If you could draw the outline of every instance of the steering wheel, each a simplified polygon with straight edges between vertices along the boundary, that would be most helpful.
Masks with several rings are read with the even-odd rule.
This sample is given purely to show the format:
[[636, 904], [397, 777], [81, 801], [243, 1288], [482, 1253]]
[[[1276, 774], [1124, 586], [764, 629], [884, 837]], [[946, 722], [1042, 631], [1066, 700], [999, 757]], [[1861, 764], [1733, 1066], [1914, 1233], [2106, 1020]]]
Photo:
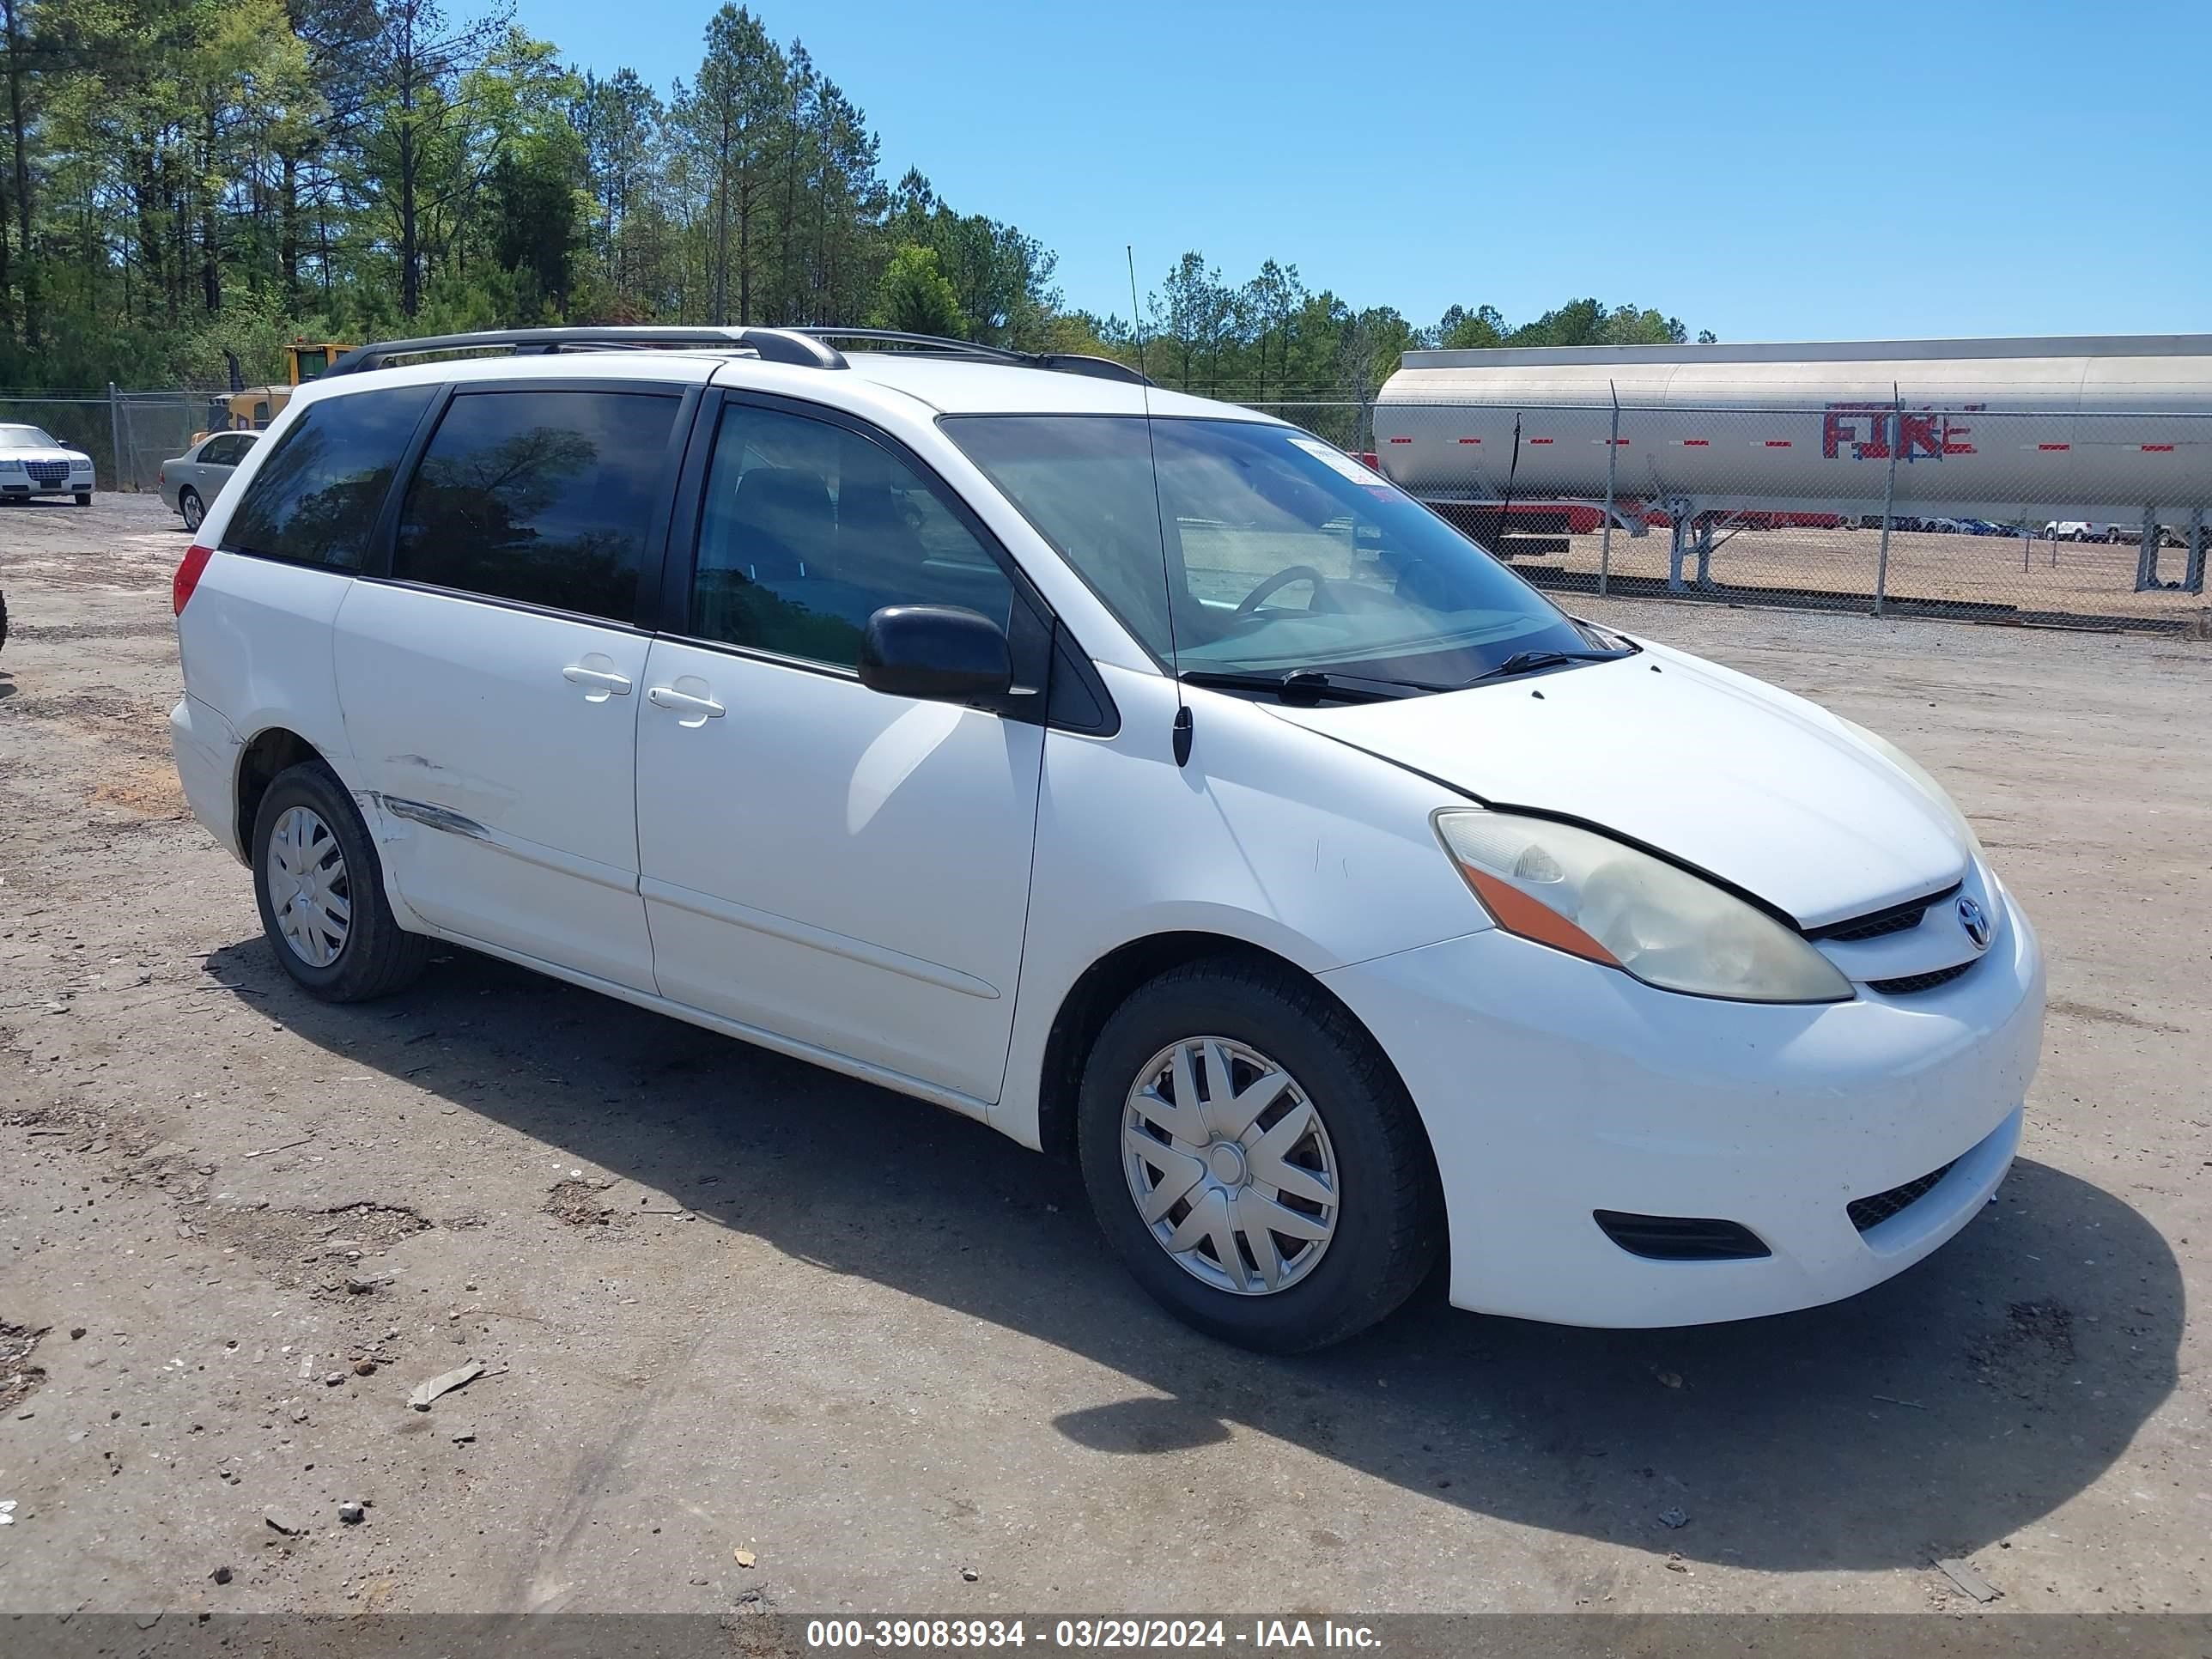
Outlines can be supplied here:
[[1246, 595], [1237, 606], [1234, 614], [1236, 618], [1244, 618], [1253, 615], [1265, 600], [1283, 587], [1301, 580], [1310, 581], [1314, 586], [1314, 597], [1308, 608], [1312, 610], [1327, 586], [1329, 579], [1323, 573], [1310, 565], [1298, 564], [1280, 570], [1263, 580]]

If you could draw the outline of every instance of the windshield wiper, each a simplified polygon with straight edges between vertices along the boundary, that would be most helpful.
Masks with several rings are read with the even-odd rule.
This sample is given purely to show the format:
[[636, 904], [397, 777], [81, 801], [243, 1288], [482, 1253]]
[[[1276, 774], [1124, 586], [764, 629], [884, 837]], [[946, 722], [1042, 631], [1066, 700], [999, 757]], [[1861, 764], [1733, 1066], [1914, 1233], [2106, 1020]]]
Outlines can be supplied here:
[[1232, 671], [1189, 670], [1177, 676], [1182, 683], [1207, 688], [1270, 693], [1292, 706], [1312, 706], [1322, 702], [1368, 703], [1429, 694], [1447, 689], [1423, 683], [1332, 674], [1310, 670], [1276, 674]]
[[1605, 652], [1547, 649], [1526, 650], [1515, 653], [1498, 665], [1465, 683], [1469, 685], [1577, 662], [1603, 662], [1617, 660], [1637, 653], [1632, 649]]

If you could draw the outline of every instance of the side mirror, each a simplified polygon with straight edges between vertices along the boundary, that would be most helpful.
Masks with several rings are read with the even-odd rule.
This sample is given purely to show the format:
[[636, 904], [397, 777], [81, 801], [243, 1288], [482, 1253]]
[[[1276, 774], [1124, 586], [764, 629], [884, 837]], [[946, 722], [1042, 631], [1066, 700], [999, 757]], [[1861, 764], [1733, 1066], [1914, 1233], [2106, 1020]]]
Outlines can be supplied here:
[[885, 606], [874, 611], [865, 629], [858, 664], [860, 681], [872, 690], [908, 698], [957, 703], [994, 700], [1007, 695], [1012, 681], [1010, 647], [1002, 628], [975, 611], [956, 606], [915, 605]]

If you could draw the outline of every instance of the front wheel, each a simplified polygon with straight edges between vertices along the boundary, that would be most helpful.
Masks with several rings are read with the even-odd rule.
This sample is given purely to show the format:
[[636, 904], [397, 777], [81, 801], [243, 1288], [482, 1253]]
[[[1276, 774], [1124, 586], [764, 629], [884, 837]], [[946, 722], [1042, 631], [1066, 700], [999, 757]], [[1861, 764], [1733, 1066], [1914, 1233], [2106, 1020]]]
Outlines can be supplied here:
[[417, 975], [427, 960], [430, 940], [401, 930], [385, 896], [380, 861], [370, 837], [348, 793], [325, 765], [309, 762], [289, 769], [272, 781], [257, 811], [252, 839], [256, 896], [264, 932], [281, 965], [304, 988], [324, 1001], [347, 1002], [373, 999], [399, 989]]
[[185, 526], [188, 532], [197, 532], [204, 517], [204, 507], [200, 497], [195, 489], [187, 487], [179, 493], [179, 509]]
[[1148, 1292], [1187, 1323], [1236, 1345], [1279, 1353], [1314, 1349], [1358, 1333], [1398, 1307], [1425, 1276], [1443, 1243], [1442, 1208], [1426, 1139], [1412, 1103], [1381, 1050], [1344, 1009], [1312, 982], [1272, 965], [1217, 957], [1175, 969], [1140, 988], [1109, 1018], [1088, 1060], [1079, 1100], [1079, 1141], [1084, 1178], [1097, 1221], [1124, 1263]]
[[92, 504], [93, 496], [91, 491], [78, 491], [74, 494], [74, 503], [81, 507], [88, 507]]

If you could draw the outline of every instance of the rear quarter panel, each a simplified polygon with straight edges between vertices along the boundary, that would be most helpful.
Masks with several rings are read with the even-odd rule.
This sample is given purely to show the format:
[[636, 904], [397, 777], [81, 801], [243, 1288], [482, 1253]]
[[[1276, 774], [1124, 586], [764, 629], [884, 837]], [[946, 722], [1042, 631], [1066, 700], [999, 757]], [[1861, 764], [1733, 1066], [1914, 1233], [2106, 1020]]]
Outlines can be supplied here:
[[[212, 556], [185, 609], [177, 619], [185, 685], [188, 694], [221, 715], [246, 743], [274, 726], [293, 731], [325, 757], [350, 788], [356, 776], [337, 696], [332, 640], [333, 620], [353, 580], [351, 573], [218, 551]], [[307, 400], [296, 398], [224, 480], [240, 486], [203, 495], [210, 508], [194, 543], [220, 549], [232, 510], [262, 461]], [[251, 825], [240, 825], [240, 840], [251, 835]]]

